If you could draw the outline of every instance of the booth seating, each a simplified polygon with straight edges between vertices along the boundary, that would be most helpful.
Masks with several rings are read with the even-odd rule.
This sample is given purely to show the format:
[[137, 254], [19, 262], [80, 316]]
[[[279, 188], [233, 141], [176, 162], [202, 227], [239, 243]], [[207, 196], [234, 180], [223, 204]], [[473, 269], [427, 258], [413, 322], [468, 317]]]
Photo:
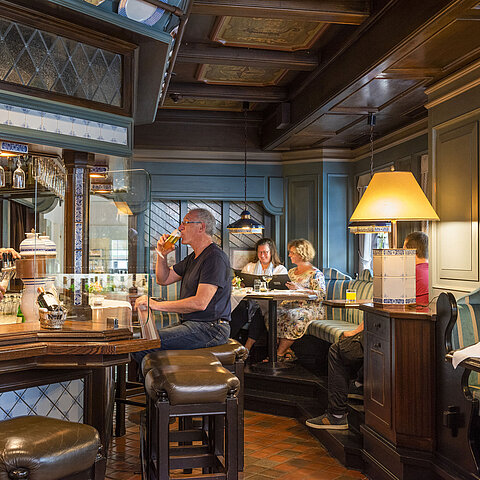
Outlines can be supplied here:
[[[236, 376], [223, 367], [212, 353], [195, 351], [173, 351], [155, 352], [155, 362], [150, 362], [148, 356], [144, 362], [145, 384], [148, 402], [147, 413], [147, 474], [149, 479], [166, 480], [171, 478], [170, 470], [181, 469], [202, 468], [202, 474], [196, 475], [192, 478], [211, 478], [233, 480], [238, 479], [238, 406], [237, 393], [240, 387], [240, 382]], [[184, 417], [203, 416], [205, 425], [201, 430], [179, 430], [170, 433], [169, 422], [171, 417], [179, 417], [180, 422]], [[169, 447], [169, 441], [179, 442], [178, 447]], [[208, 418], [208, 429], [205, 427]]]
[[[333, 344], [339, 340], [343, 332], [354, 330], [363, 320], [363, 312], [357, 308], [338, 308], [326, 306], [325, 311], [325, 318], [322, 320], [314, 320], [307, 328], [306, 335], [310, 335]], [[323, 271], [325, 277], [326, 289], [326, 300], [346, 299], [346, 289], [352, 289], [356, 291], [357, 299], [373, 299], [373, 278], [369, 270], [365, 270], [359, 275], [358, 279], [353, 279], [349, 276], [344, 274], [333, 268], [328, 268]]]
[[461, 478], [478, 478], [480, 459], [480, 362], [478, 358], [467, 358], [454, 369], [451, 363], [455, 351], [478, 343], [480, 339], [480, 288], [456, 301], [452, 293], [440, 294], [437, 303], [436, 349], [437, 353], [436, 386], [436, 422], [437, 430], [436, 439], [437, 459], [446, 469], [452, 471]]
[[24, 416], [6, 420], [0, 421], [0, 480], [15, 480], [19, 479], [38, 480], [61, 480], [74, 479], [97, 480], [103, 477], [104, 465], [105, 459], [99, 452], [101, 447], [99, 434], [96, 429], [88, 425], [39, 416]]

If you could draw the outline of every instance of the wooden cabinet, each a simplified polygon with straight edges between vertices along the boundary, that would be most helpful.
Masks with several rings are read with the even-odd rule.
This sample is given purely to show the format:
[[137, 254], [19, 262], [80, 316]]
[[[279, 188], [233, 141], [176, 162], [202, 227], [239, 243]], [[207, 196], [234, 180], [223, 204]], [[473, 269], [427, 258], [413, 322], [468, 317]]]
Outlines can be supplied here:
[[373, 313], [365, 316], [365, 374], [368, 381], [366, 386], [365, 405], [366, 424], [373, 426], [376, 430], [387, 438], [391, 438], [392, 428], [392, 421], [391, 368], [390, 322], [385, 320], [382, 316]]
[[410, 309], [403, 311], [365, 305], [360, 307], [365, 313], [365, 424], [362, 428], [364, 439], [364, 452], [369, 478], [376, 479], [392, 479], [417, 480], [422, 477], [430, 478], [431, 465], [430, 460], [434, 448], [435, 438], [434, 408], [435, 404], [434, 392], [435, 350], [435, 323], [436, 317], [429, 309]]

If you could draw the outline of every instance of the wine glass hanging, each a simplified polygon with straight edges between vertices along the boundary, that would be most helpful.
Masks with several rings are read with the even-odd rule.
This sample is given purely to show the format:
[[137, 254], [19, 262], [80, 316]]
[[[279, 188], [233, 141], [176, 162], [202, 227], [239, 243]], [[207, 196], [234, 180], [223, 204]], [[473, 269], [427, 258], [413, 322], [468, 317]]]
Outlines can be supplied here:
[[22, 169], [20, 157], [19, 157], [17, 161], [17, 167], [16, 169], [13, 173], [12, 182], [12, 187], [15, 189], [24, 189], [25, 187], [25, 173], [23, 169]]
[[33, 170], [35, 178], [40, 185], [51, 191], [63, 200], [65, 196], [66, 176], [65, 170], [60, 159], [51, 157], [41, 156], [33, 156]]

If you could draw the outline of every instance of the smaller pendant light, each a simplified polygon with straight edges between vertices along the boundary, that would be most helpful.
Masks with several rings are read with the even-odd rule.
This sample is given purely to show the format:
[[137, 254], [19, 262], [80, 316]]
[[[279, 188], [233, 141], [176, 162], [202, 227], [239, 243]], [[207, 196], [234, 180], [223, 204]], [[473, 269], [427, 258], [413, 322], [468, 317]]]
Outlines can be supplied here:
[[245, 206], [244, 211], [241, 212], [241, 218], [227, 226], [230, 233], [243, 234], [253, 234], [262, 233], [264, 226], [251, 218], [251, 214], [247, 209], [247, 112], [249, 108], [249, 102], [243, 102], [244, 122], [244, 198]]

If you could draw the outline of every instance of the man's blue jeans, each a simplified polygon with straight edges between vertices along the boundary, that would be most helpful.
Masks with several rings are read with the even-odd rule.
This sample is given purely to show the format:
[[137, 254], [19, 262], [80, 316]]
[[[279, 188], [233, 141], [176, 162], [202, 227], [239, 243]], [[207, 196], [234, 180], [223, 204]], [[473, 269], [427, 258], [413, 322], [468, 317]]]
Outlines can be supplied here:
[[184, 322], [175, 324], [159, 329], [158, 332], [161, 342], [161, 347], [157, 349], [153, 349], [130, 353], [132, 357], [141, 367], [143, 358], [149, 353], [161, 350], [188, 350], [215, 346], [225, 344], [228, 340], [230, 333], [230, 327], [228, 322], [212, 322], [186, 321]]

